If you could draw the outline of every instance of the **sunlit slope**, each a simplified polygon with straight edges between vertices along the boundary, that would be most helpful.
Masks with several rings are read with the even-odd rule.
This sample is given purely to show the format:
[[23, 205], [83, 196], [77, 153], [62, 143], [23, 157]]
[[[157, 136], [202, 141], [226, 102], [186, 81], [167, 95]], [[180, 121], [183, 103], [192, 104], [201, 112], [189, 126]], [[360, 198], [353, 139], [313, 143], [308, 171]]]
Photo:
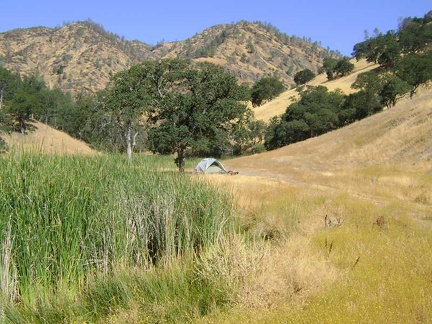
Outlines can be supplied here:
[[91, 148], [85, 143], [74, 138], [63, 132], [59, 131], [42, 123], [37, 122], [32, 123], [36, 128], [24, 135], [19, 133], [11, 133], [10, 135], [2, 134], [2, 138], [8, 143], [10, 147], [17, 149], [22, 149], [27, 151], [43, 153], [74, 154], [97, 154], [97, 152]]
[[229, 161], [229, 167], [234, 169], [251, 168], [258, 170], [271, 170], [278, 173], [286, 173], [293, 169], [314, 170], [327, 170], [360, 166], [368, 166], [381, 164], [390, 165], [396, 164], [431, 169], [432, 165], [432, 88], [421, 88], [412, 99], [408, 97], [401, 99], [396, 106], [340, 129], [302, 142], [296, 143], [270, 152], [240, 158]]
[[[355, 90], [351, 88], [351, 84], [356, 80], [358, 74], [371, 70], [378, 66], [374, 64], [368, 63], [364, 60], [358, 62], [354, 59], [350, 61], [355, 65], [354, 72], [345, 77], [330, 81], [327, 80], [326, 74], [321, 74], [308, 83], [308, 85], [315, 86], [322, 85], [327, 87], [331, 91], [336, 89], [340, 89], [347, 94], [353, 93]], [[253, 109], [256, 119], [261, 120], [268, 121], [274, 116], [283, 114], [288, 106], [296, 99], [298, 94], [294, 88], [283, 93], [275, 99], [259, 107]]]

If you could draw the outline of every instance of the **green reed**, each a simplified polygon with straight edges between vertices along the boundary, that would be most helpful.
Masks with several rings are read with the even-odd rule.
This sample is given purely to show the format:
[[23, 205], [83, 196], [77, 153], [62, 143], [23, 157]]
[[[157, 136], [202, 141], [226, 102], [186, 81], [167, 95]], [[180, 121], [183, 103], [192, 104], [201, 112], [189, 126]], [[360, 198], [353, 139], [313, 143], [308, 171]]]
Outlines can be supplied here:
[[195, 181], [193, 175], [167, 171], [171, 167], [172, 159], [150, 156], [140, 156], [129, 162], [122, 156], [102, 156], [92, 157], [47, 155], [14, 151], [0, 158], [0, 240], [2, 247], [2, 259], [0, 270], [1, 288], [3, 295], [13, 302], [20, 301], [36, 307], [39, 301], [43, 301], [59, 291], [66, 292], [72, 297], [86, 284], [88, 278], [96, 274], [108, 275], [112, 270], [121, 267], [138, 268], [152, 268], [182, 255], [196, 255], [222, 237], [230, 227], [231, 203], [227, 196], [201, 181]]

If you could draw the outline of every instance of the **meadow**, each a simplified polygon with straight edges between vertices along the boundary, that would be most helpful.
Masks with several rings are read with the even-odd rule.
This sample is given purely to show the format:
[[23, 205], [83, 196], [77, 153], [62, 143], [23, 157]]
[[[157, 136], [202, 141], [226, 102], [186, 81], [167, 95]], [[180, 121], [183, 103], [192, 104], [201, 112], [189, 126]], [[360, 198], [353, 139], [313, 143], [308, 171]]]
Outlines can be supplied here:
[[[246, 216], [241, 221], [249, 231], [272, 241], [271, 247], [254, 278], [243, 291], [241, 301], [228, 312], [205, 318], [202, 323], [430, 323], [432, 319], [432, 286], [430, 282], [432, 271], [432, 213], [429, 193], [432, 187], [432, 174], [409, 173], [405, 170], [396, 177], [394, 167], [381, 167], [356, 170], [351, 170], [356, 176], [349, 177], [345, 174], [335, 175], [333, 181], [351, 188], [357, 185], [358, 191], [348, 192], [344, 186], [338, 187], [332, 182], [325, 185], [319, 184], [320, 176], [308, 183], [264, 179], [259, 177], [253, 179], [219, 180], [238, 194], [238, 199]], [[247, 197], [253, 197], [256, 204], [250, 204]], [[366, 188], [373, 189], [376, 185], [383, 191], [376, 189], [362, 192]], [[391, 184], [384, 189], [384, 183]]]

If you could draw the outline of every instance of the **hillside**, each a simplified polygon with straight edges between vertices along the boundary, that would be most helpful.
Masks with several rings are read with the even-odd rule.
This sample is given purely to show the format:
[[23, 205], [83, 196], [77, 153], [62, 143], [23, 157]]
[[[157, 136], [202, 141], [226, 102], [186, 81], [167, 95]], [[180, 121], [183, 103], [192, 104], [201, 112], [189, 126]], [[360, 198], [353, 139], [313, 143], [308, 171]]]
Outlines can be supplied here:
[[[278, 149], [261, 154], [230, 160], [229, 167], [233, 169], [241, 169], [244, 174], [251, 172], [255, 174], [260, 170], [273, 177], [282, 177], [291, 176], [294, 170], [329, 172], [357, 167], [363, 167], [381, 165], [398, 165], [413, 169], [419, 169], [425, 172], [432, 172], [431, 166], [432, 154], [432, 130], [430, 120], [432, 116], [432, 90], [424, 87], [411, 99], [406, 97], [398, 102], [396, 106], [332, 132]], [[249, 168], [254, 171], [247, 171]]]
[[16, 132], [9, 134], [0, 134], [9, 146], [19, 150], [22, 150], [41, 153], [72, 154], [93, 155], [99, 153], [88, 146], [87, 144], [74, 138], [63, 132], [59, 131], [40, 122], [31, 123], [33, 130], [27, 134], [24, 135], [20, 133]]
[[[427, 166], [432, 156], [432, 130], [428, 121], [432, 115], [432, 93], [430, 88], [421, 88], [418, 94], [411, 99], [407, 98], [402, 99], [392, 108], [343, 128], [306, 141], [290, 145], [280, 149], [256, 155], [230, 160], [229, 168], [242, 170], [241, 174], [248, 174], [247, 169], [252, 167], [256, 171], [261, 169], [271, 170], [284, 173], [283, 169], [287, 167], [300, 168], [307, 166], [307, 169], [314, 170], [342, 168], [355, 165], [359, 166], [394, 163], [412, 165], [417, 164]], [[36, 130], [26, 135], [17, 134], [2, 136], [11, 145], [22, 145], [26, 147], [40, 148], [44, 151], [94, 153], [87, 145], [63, 133], [53, 129], [41, 123], [36, 123]], [[355, 63], [354, 73], [346, 77], [328, 82], [324, 75], [320, 75], [310, 82], [311, 85], [323, 85], [332, 90], [338, 88], [347, 93], [353, 90], [349, 87], [358, 73], [375, 68], [375, 65], [360, 61]], [[283, 93], [277, 98], [254, 110], [257, 119], [267, 120], [276, 115], [282, 114], [296, 94], [296, 90], [290, 90]]]
[[0, 34], [0, 55], [6, 68], [23, 76], [35, 74], [41, 76], [50, 88], [56, 87], [66, 91], [78, 92], [83, 91], [95, 91], [103, 88], [113, 73], [123, 70], [133, 64], [142, 60], [156, 58], [151, 55], [151, 46], [138, 42], [127, 42], [122, 40], [116, 35], [106, 32], [101, 26], [87, 22], [68, 24], [61, 28], [54, 28], [38, 27], [26, 29], [17, 29]]
[[277, 74], [289, 87], [293, 82], [293, 76], [300, 70], [308, 68], [316, 72], [324, 57], [330, 55], [329, 51], [322, 48], [316, 43], [308, 42], [297, 37], [285, 35], [269, 24], [242, 21], [234, 24], [226, 24], [211, 27], [184, 41], [162, 43], [152, 46], [139, 41], [127, 41], [115, 34], [107, 31], [101, 26], [90, 21], [67, 24], [60, 28], [37, 27], [26, 29], [17, 29], [0, 33], [0, 65], [23, 76], [34, 74], [40, 75], [51, 88], [55, 87], [75, 93], [83, 90], [93, 92], [104, 88], [111, 75], [141, 61], [173, 57], [186, 58], [198, 61], [203, 60], [214, 62], [227, 68], [242, 82], [251, 84], [263, 76]]
[[[351, 88], [351, 85], [356, 79], [359, 74], [373, 69], [377, 67], [375, 64], [366, 62], [366, 60], [362, 60], [358, 62], [354, 59], [350, 60], [355, 66], [353, 72], [349, 75], [345, 77], [328, 81], [325, 74], [318, 75], [311, 81], [307, 85], [315, 86], [320, 85], [327, 87], [329, 91], [333, 91], [336, 89], [342, 90], [346, 95], [356, 91]], [[290, 89], [281, 94], [273, 100], [253, 109], [256, 118], [268, 122], [272, 117], [282, 115], [288, 106], [298, 98], [298, 93], [296, 89]]]
[[211, 27], [183, 42], [163, 44], [153, 51], [161, 53], [157, 56], [189, 58], [210, 61], [224, 66], [234, 74], [240, 81], [251, 84], [263, 76], [276, 74], [289, 85], [293, 84], [293, 77], [297, 71], [308, 68], [316, 72], [322, 63], [322, 59], [330, 53], [319, 46], [315, 43], [311, 43], [294, 36], [289, 36], [280, 32], [273, 26], [261, 23], [252, 23], [244, 21], [234, 24], [225, 24]]

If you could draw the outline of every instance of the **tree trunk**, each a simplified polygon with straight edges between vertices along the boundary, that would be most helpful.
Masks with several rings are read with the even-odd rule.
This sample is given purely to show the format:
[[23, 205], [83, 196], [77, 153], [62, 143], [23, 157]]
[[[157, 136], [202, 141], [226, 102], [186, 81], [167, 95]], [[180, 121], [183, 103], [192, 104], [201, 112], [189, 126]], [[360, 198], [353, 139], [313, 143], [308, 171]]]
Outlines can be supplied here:
[[25, 119], [23, 118], [19, 118], [19, 123], [21, 135], [22, 134], [24, 135], [26, 132], [26, 126]]
[[180, 173], [184, 173], [185, 169], [185, 149], [183, 148], [179, 148], [177, 151], [177, 155], [179, 171]]
[[126, 130], [126, 134], [125, 135], [126, 139], [127, 155], [128, 160], [131, 160], [132, 152], [132, 143], [131, 134], [132, 130], [131, 123], [128, 123]]
[[133, 137], [132, 145], [132, 149], [134, 149], [136, 145], [136, 138], [139, 134], [140, 133], [136, 132]]
[[1, 88], [0, 89], [0, 109], [1, 111], [2, 107], [3, 93], [4, 87], [3, 87]]

